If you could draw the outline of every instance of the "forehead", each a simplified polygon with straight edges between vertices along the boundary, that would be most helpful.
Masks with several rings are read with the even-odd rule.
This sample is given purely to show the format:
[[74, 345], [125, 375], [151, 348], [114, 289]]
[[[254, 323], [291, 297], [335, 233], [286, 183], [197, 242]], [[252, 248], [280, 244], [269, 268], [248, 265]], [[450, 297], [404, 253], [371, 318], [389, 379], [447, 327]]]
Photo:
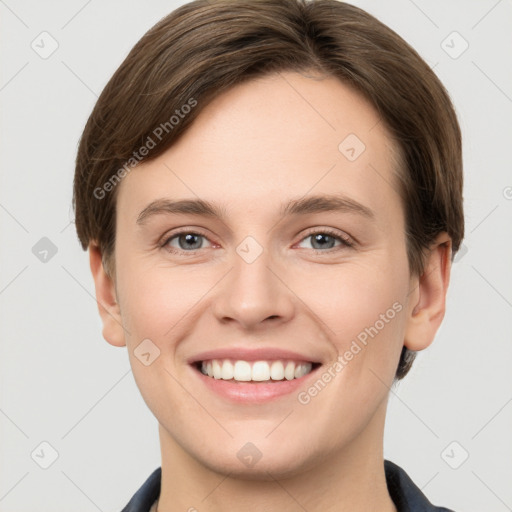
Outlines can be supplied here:
[[397, 147], [374, 108], [358, 93], [334, 77], [304, 76], [294, 72], [280, 72], [240, 84], [223, 93], [206, 106], [179, 140], [156, 159], [139, 164], [121, 181], [117, 206], [131, 216], [137, 215], [149, 202], [158, 198], [193, 198], [227, 204], [233, 211], [264, 208], [270, 216], [269, 203], [276, 202], [279, 209], [283, 199], [321, 193], [343, 193], [377, 211], [387, 212], [399, 202], [394, 174], [397, 164]]

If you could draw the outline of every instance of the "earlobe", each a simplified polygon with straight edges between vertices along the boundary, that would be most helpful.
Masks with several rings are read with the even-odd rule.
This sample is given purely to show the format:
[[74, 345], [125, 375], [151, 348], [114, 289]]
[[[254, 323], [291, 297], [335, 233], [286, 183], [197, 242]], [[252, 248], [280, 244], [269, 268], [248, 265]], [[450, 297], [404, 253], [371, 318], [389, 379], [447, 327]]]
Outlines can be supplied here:
[[100, 316], [103, 324], [103, 329], [102, 333], [105, 340], [113, 346], [125, 346], [126, 344], [119, 305], [117, 302], [115, 285], [111, 277], [109, 277], [105, 271], [99, 246], [95, 243], [91, 242], [88, 249], [91, 272], [95, 283], [96, 299]]
[[430, 247], [424, 271], [421, 277], [411, 281], [412, 287], [410, 297], [404, 344], [409, 349], [413, 351], [419, 351], [428, 347], [433, 341], [436, 333], [444, 317], [447, 291], [450, 279], [452, 242], [450, 236], [444, 232], [438, 235]]

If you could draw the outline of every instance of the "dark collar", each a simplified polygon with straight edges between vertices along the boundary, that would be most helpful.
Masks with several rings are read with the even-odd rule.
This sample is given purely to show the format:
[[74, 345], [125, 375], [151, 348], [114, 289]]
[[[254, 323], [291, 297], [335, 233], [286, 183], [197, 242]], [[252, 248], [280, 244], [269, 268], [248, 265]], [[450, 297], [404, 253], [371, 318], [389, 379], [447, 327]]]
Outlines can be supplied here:
[[[385, 475], [388, 489], [390, 496], [396, 507], [398, 512], [454, 512], [449, 509], [432, 505], [426, 497], [401, 467], [388, 460], [384, 460]], [[160, 494], [161, 472], [161, 468], [157, 468], [147, 479], [131, 499], [122, 512], [148, 512]]]
[[389, 494], [395, 505], [398, 512], [453, 512], [453, 510], [441, 507], [434, 506], [414, 483], [405, 471], [399, 466], [388, 460], [384, 460], [386, 480]]

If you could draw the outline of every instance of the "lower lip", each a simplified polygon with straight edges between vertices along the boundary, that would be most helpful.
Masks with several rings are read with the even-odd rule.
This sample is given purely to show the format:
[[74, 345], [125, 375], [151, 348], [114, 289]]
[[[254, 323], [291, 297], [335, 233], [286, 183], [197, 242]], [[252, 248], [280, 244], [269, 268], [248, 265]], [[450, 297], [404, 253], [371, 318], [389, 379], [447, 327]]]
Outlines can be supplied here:
[[193, 370], [209, 389], [222, 396], [236, 402], [243, 403], [264, 403], [295, 392], [300, 388], [304, 386], [306, 382], [311, 376], [315, 374], [320, 367], [315, 368], [311, 372], [304, 376], [296, 379], [271, 382], [256, 382], [252, 381], [248, 382], [217, 379], [205, 375], [193, 366]]

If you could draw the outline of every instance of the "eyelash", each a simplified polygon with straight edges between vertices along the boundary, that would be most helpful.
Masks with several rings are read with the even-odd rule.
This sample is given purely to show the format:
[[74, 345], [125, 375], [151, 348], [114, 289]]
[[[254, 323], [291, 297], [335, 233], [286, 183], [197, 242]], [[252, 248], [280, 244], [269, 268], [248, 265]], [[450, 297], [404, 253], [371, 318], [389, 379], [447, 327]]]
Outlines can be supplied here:
[[[317, 249], [310, 249], [318, 253], [331, 253], [344, 248], [353, 248], [354, 244], [349, 238], [341, 235], [333, 230], [327, 229], [323, 229], [319, 230], [317, 229], [309, 232], [298, 242], [300, 242], [316, 234], [321, 234], [328, 235], [333, 238], [337, 239], [341, 242], [341, 246], [330, 248], [325, 250]], [[199, 230], [192, 231], [186, 229], [173, 233], [170, 237], [165, 237], [163, 242], [158, 245], [170, 253], [177, 254], [185, 253], [189, 255], [195, 255], [200, 249], [193, 251], [188, 251], [167, 247], [170, 241], [181, 235], [190, 234], [198, 235], [208, 239], [206, 235]]]

